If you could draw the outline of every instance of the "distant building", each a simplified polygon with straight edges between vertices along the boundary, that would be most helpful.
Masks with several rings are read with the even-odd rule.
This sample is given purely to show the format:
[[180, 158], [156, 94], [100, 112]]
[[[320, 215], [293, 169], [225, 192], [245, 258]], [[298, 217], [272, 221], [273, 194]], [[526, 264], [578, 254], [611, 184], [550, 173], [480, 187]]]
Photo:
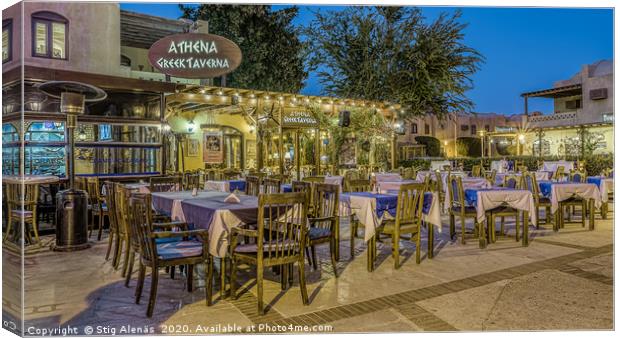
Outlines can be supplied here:
[[[563, 156], [578, 155], [580, 148], [579, 132], [584, 129], [588, 132], [588, 141], [596, 144], [595, 153], [613, 152], [614, 91], [613, 86], [613, 60], [603, 60], [592, 64], [583, 66], [581, 70], [570, 79], [555, 82], [553, 88], [529, 92], [521, 94], [525, 102], [525, 113], [528, 117], [525, 127], [524, 154], [538, 154], [538, 150], [542, 149], [543, 155], [556, 155]], [[548, 98], [553, 99], [554, 109], [552, 114], [544, 114], [537, 112], [528, 115], [528, 101], [534, 98]]]

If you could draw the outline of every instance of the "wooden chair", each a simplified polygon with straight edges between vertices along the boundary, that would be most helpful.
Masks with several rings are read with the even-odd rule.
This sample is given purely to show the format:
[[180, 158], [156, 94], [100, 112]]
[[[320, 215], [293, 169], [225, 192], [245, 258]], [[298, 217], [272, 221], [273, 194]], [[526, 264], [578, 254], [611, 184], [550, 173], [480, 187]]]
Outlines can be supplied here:
[[[152, 317], [156, 299], [159, 273], [159, 269], [163, 267], [172, 267], [178, 265], [187, 265], [187, 291], [192, 293], [193, 285], [193, 271], [195, 265], [205, 263], [207, 267], [207, 271], [205, 293], [207, 306], [211, 306], [213, 271], [213, 263], [208, 250], [208, 233], [206, 229], [174, 232], [166, 231], [155, 232], [148, 216], [151, 208], [144, 194], [133, 194], [129, 203], [131, 208], [130, 219], [132, 237], [134, 241], [139, 241], [140, 259], [139, 276], [136, 291], [136, 304], [140, 301], [147, 266], [151, 268], [151, 281], [149, 301], [146, 316]], [[170, 237], [196, 238], [159, 244], [155, 240]]]
[[556, 181], [560, 181], [563, 177], [565, 174], [565, 170], [564, 166], [557, 166], [555, 171], [552, 176], [551, 180]]
[[491, 173], [487, 173], [485, 178], [488, 180], [492, 187], [493, 185], [494, 187], [496, 180], [497, 170], [495, 169], [493, 169], [489, 172]]
[[113, 262], [116, 262], [118, 258], [117, 257], [118, 251], [115, 249], [119, 247], [120, 241], [119, 224], [117, 219], [116, 198], [115, 184], [110, 181], [106, 181], [104, 184], [106, 188], [106, 195], [110, 197], [107, 199], [107, 203], [109, 224], [108, 244], [105, 258], [106, 262], [108, 260], [112, 249], [113, 243], [115, 248], [114, 255], [112, 259]]
[[[286, 276], [289, 272], [288, 266], [297, 263], [299, 271], [299, 278], [303, 304], [308, 305], [308, 296], [306, 286], [304, 267], [304, 249], [308, 242], [306, 210], [306, 197], [304, 193], [293, 193], [260, 194], [258, 198], [258, 230], [252, 230], [235, 227], [230, 230], [230, 255], [232, 259], [231, 270], [231, 298], [236, 300], [236, 272], [238, 263], [245, 263], [257, 266], [256, 271], [258, 310], [258, 314], [264, 314], [263, 295], [263, 271], [265, 267], [281, 266], [282, 287], [289, 278]], [[238, 235], [255, 237], [255, 244], [239, 244]]]
[[[367, 192], [371, 190], [371, 185], [369, 179], [350, 180], [346, 186], [346, 192]], [[354, 256], [355, 241], [355, 237], [357, 237], [359, 223], [353, 214], [350, 217], [350, 256], [352, 260]]]
[[[18, 239], [21, 239], [22, 232], [21, 229], [21, 224], [24, 224], [24, 233], [29, 244], [37, 243], [40, 247], [41, 244], [38, 233], [37, 209], [39, 190], [39, 184], [8, 183], [6, 185], [7, 192], [6, 192], [8, 212], [8, 217], [7, 226], [3, 241], [7, 240], [13, 230]], [[13, 229], [13, 222], [18, 222], [15, 232]], [[34, 235], [35, 241], [33, 241], [32, 235]]]
[[231, 170], [224, 170], [221, 175], [223, 180], [234, 180], [239, 178], [241, 174], [239, 171]]
[[569, 177], [569, 181], [573, 183], [585, 183], [586, 181], [587, 176], [585, 172], [581, 171], [573, 170], [570, 173]]
[[314, 183], [324, 183], [325, 181], [325, 177], [323, 176], [309, 176], [302, 178], [302, 181]]
[[180, 191], [183, 187], [183, 183], [182, 176], [168, 176], [164, 177], [150, 177], [150, 193], [159, 192], [167, 192]]
[[87, 188], [87, 192], [89, 196], [89, 208], [91, 212], [91, 216], [89, 238], [91, 234], [94, 227], [94, 218], [97, 217], [98, 221], [98, 230], [97, 241], [101, 240], [103, 230], [104, 220], [105, 217], [108, 217], [109, 222], [109, 212], [106, 199], [105, 197], [101, 195], [101, 188], [98, 177], [90, 177], [86, 180]]
[[479, 165], [474, 165], [472, 166], [471, 175], [473, 177], [481, 177], [482, 175], [482, 167]]
[[257, 176], [247, 176], [246, 179], [245, 194], [247, 195], [254, 196], [258, 196], [260, 192], [261, 179]]
[[[545, 209], [546, 224], [551, 222], [551, 202], [549, 198], [541, 195], [538, 183], [536, 177], [535, 173], [524, 173], [522, 176], [522, 187], [526, 189], [532, 193], [534, 201], [535, 207], [536, 212], [538, 217], [538, 210], [542, 207], [546, 208]], [[540, 220], [537, 216], [537, 222], [536, 227], [539, 228]], [[554, 228], [556, 227], [554, 224]]]
[[281, 184], [289, 183], [290, 181], [290, 175], [284, 174], [273, 174], [275, 175], [270, 175], [269, 178], [273, 179], [278, 180], [282, 183]]
[[315, 271], [317, 268], [317, 260], [316, 256], [315, 245], [326, 243], [330, 243], [330, 253], [335, 276], [338, 277], [337, 266], [337, 247], [339, 244], [339, 219], [338, 215], [339, 195], [339, 186], [334, 184], [318, 183], [314, 185], [313, 191], [312, 204], [314, 208], [313, 212], [308, 219], [310, 226], [308, 233], [309, 241], [308, 245], [311, 249], [311, 261], [309, 255], [308, 258]]
[[518, 166], [517, 168], [518, 172], [522, 174], [528, 172], [528, 167], [523, 165], [522, 166]]
[[[392, 239], [392, 254], [394, 261], [394, 269], [400, 268], [400, 250], [399, 246], [401, 235], [405, 235], [409, 234], [412, 236], [411, 240], [415, 240], [416, 246], [416, 263], [420, 264], [421, 238], [421, 224], [424, 195], [425, 191], [424, 187], [424, 183], [412, 183], [401, 185], [399, 190], [396, 214], [395, 219], [382, 222], [369, 249], [374, 251], [376, 244], [376, 237], [381, 233], [391, 235]], [[374, 264], [374, 260], [370, 264]]]
[[191, 172], [189, 173], [185, 173], [183, 177], [183, 190], [187, 190], [200, 189], [200, 174]]
[[[441, 210], [445, 209], [444, 208], [445, 195], [444, 182], [442, 174], [440, 171], [435, 171], [436, 181], [435, 185], [433, 186], [435, 187], [438, 194], [441, 207]], [[450, 177], [450, 172], [449, 170], [446, 177]]]
[[[306, 200], [308, 207], [311, 203], [312, 185], [310, 182], [298, 181], [293, 181], [292, 184], [292, 192], [303, 192], [306, 196]], [[312, 213], [308, 212], [309, 216]]]
[[265, 194], [280, 193], [281, 191], [281, 181], [277, 179], [270, 178], [266, 178], [264, 179], [263, 180], [263, 190]]
[[522, 178], [514, 174], [504, 175], [503, 186], [504, 187], [512, 189], [519, 189]]
[[129, 230], [130, 225], [129, 216], [130, 210], [129, 201], [131, 190], [126, 188], [122, 183], [116, 183], [114, 188], [115, 198], [115, 204], [117, 227], [118, 235], [119, 239], [118, 239], [114, 256], [113, 265], [115, 269], [119, 269], [121, 258], [123, 262], [123, 267], [121, 275], [124, 278], [128, 269], [130, 250], [131, 252], [131, 240]]
[[479, 231], [479, 225], [477, 221], [477, 214], [475, 206], [468, 206], [465, 201], [464, 191], [461, 177], [457, 176], [450, 176], [448, 179], [449, 184], [448, 189], [450, 205], [449, 204], [450, 227], [450, 235], [452, 240], [456, 234], [455, 227], [455, 218], [457, 215], [460, 219], [461, 225], [461, 243], [465, 244], [466, 217], [473, 218], [475, 225], [474, 230]]

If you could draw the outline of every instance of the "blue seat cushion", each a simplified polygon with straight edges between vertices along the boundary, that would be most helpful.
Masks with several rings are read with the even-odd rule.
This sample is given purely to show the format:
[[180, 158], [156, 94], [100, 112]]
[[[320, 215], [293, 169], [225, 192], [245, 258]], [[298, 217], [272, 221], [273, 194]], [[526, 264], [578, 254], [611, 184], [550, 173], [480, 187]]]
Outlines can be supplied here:
[[159, 259], [166, 260], [185, 258], [192, 257], [197, 257], [202, 256], [203, 252], [203, 243], [199, 241], [195, 240], [191, 240], [187, 241], [173, 241], [173, 242], [157, 244], [157, 252], [159, 256]]
[[310, 227], [308, 235], [311, 240], [324, 238], [329, 237], [331, 236], [331, 232], [329, 228], [317, 227]]
[[156, 244], [170, 243], [174, 242], [178, 242], [183, 240], [183, 237], [166, 237], [164, 238], [156, 238], [155, 241]]

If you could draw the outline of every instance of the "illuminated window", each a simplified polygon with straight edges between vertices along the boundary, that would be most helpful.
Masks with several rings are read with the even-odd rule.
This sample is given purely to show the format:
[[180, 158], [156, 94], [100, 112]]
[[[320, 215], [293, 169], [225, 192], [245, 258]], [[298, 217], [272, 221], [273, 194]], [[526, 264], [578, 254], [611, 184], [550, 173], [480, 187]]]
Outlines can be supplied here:
[[412, 123], [411, 132], [413, 134], [417, 134], [418, 132], [418, 127], [417, 123]]
[[67, 29], [68, 21], [63, 17], [57, 14], [50, 12], [37, 12], [32, 15], [33, 33], [33, 56], [60, 59], [66, 59], [67, 39]]
[[12, 54], [11, 47], [12, 49], [12, 20], [8, 19], [3, 21], [2, 30], [2, 62], [4, 63], [11, 60]]

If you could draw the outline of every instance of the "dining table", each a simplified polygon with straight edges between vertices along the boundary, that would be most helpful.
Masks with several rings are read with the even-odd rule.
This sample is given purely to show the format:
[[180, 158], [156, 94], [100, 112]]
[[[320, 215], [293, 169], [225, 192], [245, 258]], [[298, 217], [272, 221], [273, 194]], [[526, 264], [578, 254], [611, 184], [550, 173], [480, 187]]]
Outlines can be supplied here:
[[599, 189], [601, 196], [602, 205], [600, 210], [601, 212], [601, 217], [606, 220], [607, 216], [608, 206], [610, 192], [613, 193], [614, 189], [614, 182], [613, 177], [597, 176], [591, 176], [587, 178], [585, 182], [595, 184], [599, 187]]
[[[391, 193], [387, 194], [368, 192], [351, 192], [341, 194], [339, 198], [339, 216], [344, 217], [356, 216], [360, 224], [364, 226], [364, 239], [368, 244], [376, 235], [376, 229], [380, 227], [382, 222], [385, 220], [393, 219], [396, 215], [398, 199], [398, 195]], [[422, 221], [428, 225], [428, 256], [431, 260], [433, 256], [434, 228], [437, 227], [438, 232], [441, 233], [441, 216], [438, 196], [437, 192], [425, 192], [424, 197], [422, 215]], [[374, 262], [374, 250], [369, 249], [367, 253], [369, 262]], [[368, 270], [372, 271], [374, 265], [369, 263]]]
[[[476, 220], [480, 225], [487, 221], [488, 213], [492, 210], [501, 206], [507, 206], [519, 210], [523, 213], [522, 222], [523, 229], [522, 234], [522, 246], [529, 246], [529, 221], [533, 224], [537, 224], [537, 211], [532, 193], [527, 190], [492, 187], [494, 188], [472, 189], [464, 189], [465, 201], [468, 205], [474, 206], [476, 210]], [[487, 242], [484, 230], [479, 232], [480, 248], [486, 247]], [[493, 225], [493, 220], [488, 224]], [[494, 232], [496, 229], [488, 229]]]
[[240, 191], [245, 191], [246, 181], [242, 179], [238, 179], [234, 180], [207, 180], [205, 183], [204, 189], [210, 191], [230, 192], [234, 192], [235, 190]]
[[542, 181], [538, 182], [540, 191], [542, 195], [549, 198], [551, 202], [551, 212], [556, 215], [556, 224], [554, 228], [557, 232], [562, 213], [560, 212], [560, 203], [569, 199], [576, 197], [582, 198], [588, 200], [588, 209], [590, 210], [589, 229], [594, 230], [594, 209], [599, 209], [603, 204], [599, 187], [593, 183], [556, 182], [550, 181]]
[[[495, 181], [494, 185], [499, 186], [503, 185], [505, 176], [512, 175], [516, 176], [520, 178], [522, 177], [522, 173], [518, 172], [511, 172], [499, 173], [500, 172], [496, 173]], [[545, 181], [550, 179], [550, 172], [542, 171], [535, 171], [537, 172], [533, 172], [537, 181], [545, 180]]]

